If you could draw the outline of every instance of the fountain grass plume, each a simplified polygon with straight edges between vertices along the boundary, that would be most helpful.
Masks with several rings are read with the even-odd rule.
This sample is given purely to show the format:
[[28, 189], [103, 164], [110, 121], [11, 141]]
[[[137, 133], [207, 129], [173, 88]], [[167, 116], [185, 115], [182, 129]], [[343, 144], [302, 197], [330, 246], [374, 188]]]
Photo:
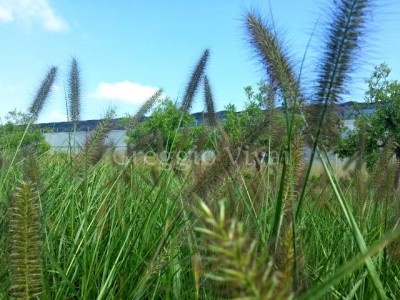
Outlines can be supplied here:
[[163, 93], [163, 89], [158, 89], [149, 99], [145, 101], [145, 102], [140, 108], [136, 114], [132, 117], [130, 119], [128, 122], [127, 128], [129, 129], [133, 129], [141, 120], [146, 113], [153, 107], [155, 103], [159, 100]]
[[43, 273], [41, 256], [40, 219], [39, 221], [40, 209], [38, 203], [37, 193], [30, 182], [21, 182], [16, 190], [16, 194], [11, 202], [9, 210], [9, 230], [10, 246], [9, 265], [11, 286], [9, 292], [11, 299], [33, 299], [39, 297], [43, 292]]
[[68, 90], [69, 110], [71, 121], [73, 122], [75, 131], [78, 122], [80, 118], [81, 102], [81, 89], [80, 76], [80, 72], [76, 58], [73, 58], [70, 68], [68, 83], [69, 83]]
[[[258, 240], [252, 238], [245, 232], [243, 224], [234, 219], [229, 220], [226, 216], [225, 206], [222, 200], [219, 204], [219, 211], [216, 216], [204, 202], [200, 202], [199, 212], [202, 225], [195, 228], [201, 235], [202, 240], [206, 242], [202, 248], [202, 252], [206, 254], [202, 260], [209, 262], [204, 276], [216, 284], [222, 284], [222, 288], [218, 289], [224, 298], [245, 299], [293, 299], [293, 294], [291, 291], [291, 281], [284, 281], [287, 279], [282, 272], [275, 267], [272, 258], [265, 253], [261, 254], [257, 244]], [[286, 256], [285, 258], [288, 262], [293, 259], [293, 254], [289, 251], [285, 251]], [[290, 264], [289, 262], [288, 271], [290, 273]]]
[[[326, 120], [326, 116], [329, 115], [329, 106], [338, 102], [345, 89], [350, 79], [349, 74], [352, 70], [360, 48], [361, 42], [361, 37], [364, 35], [367, 23], [367, 17], [372, 7], [373, 1], [369, 0], [341, 0], [334, 2], [331, 21], [326, 30], [326, 35], [327, 39], [323, 51], [323, 55], [319, 69], [319, 73], [317, 79], [316, 96], [313, 102], [319, 107], [316, 113], [312, 113], [312, 121], [314, 129], [312, 150], [310, 160], [305, 179], [305, 183], [308, 180], [319, 141]], [[298, 218], [304, 196], [306, 187], [303, 186], [296, 214]]]
[[319, 141], [322, 129], [331, 106], [339, 102], [350, 80], [350, 74], [353, 69], [361, 48], [362, 38], [366, 32], [367, 18], [373, 5], [371, 0], [343, 0], [339, 1], [335, 1], [332, 12], [332, 19], [326, 30], [326, 42], [322, 51], [323, 53], [317, 77], [316, 95], [313, 101], [318, 108], [318, 114], [314, 114], [317, 118], [315, 122], [317, 130], [315, 134], [314, 149]]
[[210, 126], [217, 126], [218, 122], [218, 120], [215, 113], [215, 103], [210, 85], [209, 81], [207, 76], [204, 76], [204, 94], [207, 111], [207, 121]]
[[[281, 222], [285, 185], [289, 185], [285, 173], [288, 172], [292, 174], [293, 168], [291, 160], [291, 141], [293, 138], [294, 118], [300, 101], [304, 98], [301, 92], [300, 83], [288, 54], [285, 51], [284, 44], [277, 34], [273, 23], [269, 23], [265, 21], [258, 15], [248, 11], [245, 15], [244, 25], [247, 31], [247, 39], [256, 56], [264, 67], [266, 71], [270, 85], [270, 95], [272, 99], [279, 88], [282, 95], [287, 134], [286, 135], [286, 154], [283, 169], [281, 180], [281, 187], [277, 197], [276, 206], [276, 211], [274, 225], [271, 236], [277, 237]], [[267, 117], [263, 120], [259, 126], [255, 126], [254, 131], [250, 131], [253, 140], [260, 135], [260, 130], [265, 128], [272, 131], [271, 127], [276, 124], [273, 111], [274, 107], [271, 107]], [[273, 105], [273, 99], [269, 102]]]
[[206, 49], [198, 62], [191, 75], [186, 87], [181, 106], [181, 110], [185, 112], [189, 111], [192, 105], [193, 99], [197, 91], [205, 70], [209, 56], [209, 51], [210, 50]]
[[245, 25], [247, 33], [247, 39], [251, 46], [256, 56], [263, 66], [264, 66], [270, 82], [272, 86], [276, 86], [280, 88], [285, 99], [294, 101], [299, 96], [300, 88], [299, 83], [293, 65], [290, 60], [288, 55], [285, 51], [283, 44], [280, 39], [273, 26], [269, 24], [256, 14], [248, 11], [245, 15]]
[[362, 39], [366, 30], [367, 18], [373, 5], [371, 0], [341, 0], [334, 2], [332, 14], [332, 19], [326, 30], [327, 30], [326, 37], [327, 39], [323, 49], [323, 55], [319, 69], [319, 73], [317, 79], [316, 102], [324, 104], [332, 102], [336, 103], [341, 100], [341, 95], [344, 94], [346, 85], [349, 81], [350, 77], [350, 73], [353, 69], [354, 63], [360, 52]]
[[93, 165], [100, 161], [103, 156], [105, 152], [107, 147], [105, 143], [107, 136], [112, 129], [113, 125], [111, 121], [115, 114], [114, 108], [107, 111], [107, 112], [103, 120], [98, 124], [94, 130], [87, 139], [84, 144], [83, 148], [77, 157], [79, 157], [78, 161], [86, 160], [89, 165]]
[[373, 0], [340, 0], [333, 3], [331, 21], [327, 26], [325, 35], [326, 41], [322, 49], [322, 56], [321, 61], [318, 67], [318, 72], [316, 80], [315, 95], [313, 100], [314, 106], [313, 110], [309, 114], [309, 122], [313, 124], [315, 140], [315, 145], [319, 142], [321, 134], [324, 137], [337, 136], [341, 133], [337, 132], [328, 132], [338, 127], [332, 125], [335, 121], [335, 104], [341, 101], [343, 95], [351, 79], [350, 75], [353, 70], [357, 58], [360, 54], [363, 38], [366, 32], [367, 20], [373, 6]]
[[39, 88], [36, 93], [36, 95], [33, 101], [29, 107], [28, 110], [32, 117], [32, 120], [35, 121], [37, 120], [38, 116], [44, 107], [46, 99], [48, 98], [50, 92], [55, 80], [57, 73], [57, 67], [51, 67], [46, 76], [43, 80]]

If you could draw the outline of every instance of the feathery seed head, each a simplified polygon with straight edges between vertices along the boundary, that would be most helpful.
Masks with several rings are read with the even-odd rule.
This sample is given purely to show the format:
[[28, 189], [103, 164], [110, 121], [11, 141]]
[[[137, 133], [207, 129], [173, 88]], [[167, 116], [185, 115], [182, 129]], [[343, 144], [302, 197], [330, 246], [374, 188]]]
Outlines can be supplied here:
[[209, 56], [209, 51], [207, 48], [198, 62], [191, 75], [186, 87], [181, 106], [181, 110], [185, 112], [189, 111], [192, 105], [193, 99], [197, 91], [202, 78], [205, 71], [206, 66]]
[[39, 117], [38, 116], [44, 107], [46, 99], [48, 98], [50, 92], [55, 80], [57, 73], [57, 67], [51, 67], [46, 76], [43, 80], [40, 87], [37, 92], [35, 97], [28, 110], [34, 120], [35, 120]]

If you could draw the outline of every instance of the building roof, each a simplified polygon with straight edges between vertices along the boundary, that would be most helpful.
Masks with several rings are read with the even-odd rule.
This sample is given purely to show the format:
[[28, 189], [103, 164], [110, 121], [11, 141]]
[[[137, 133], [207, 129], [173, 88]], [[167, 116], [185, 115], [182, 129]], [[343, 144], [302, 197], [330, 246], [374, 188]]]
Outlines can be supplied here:
[[[341, 114], [345, 120], [354, 120], [356, 116], [360, 113], [356, 108], [355, 103], [363, 113], [372, 114], [377, 104], [361, 103], [350, 101], [338, 105], [338, 109]], [[52, 122], [50, 123], [41, 123], [36, 125], [42, 130], [45, 131], [49, 130], [55, 132], [71, 132], [73, 129], [73, 122]], [[103, 120], [99, 119], [94, 120], [87, 120], [79, 121], [77, 125], [77, 131], [91, 131]], [[196, 121], [196, 125], [200, 125], [206, 123], [207, 113], [203, 112], [198, 112], [192, 114]], [[124, 130], [126, 129], [122, 122], [123, 118], [118, 118], [110, 120], [113, 125], [113, 130]], [[216, 112], [217, 118], [221, 121], [225, 120], [227, 111], [222, 111]], [[142, 118], [142, 122], [143, 121], [146, 117]]]

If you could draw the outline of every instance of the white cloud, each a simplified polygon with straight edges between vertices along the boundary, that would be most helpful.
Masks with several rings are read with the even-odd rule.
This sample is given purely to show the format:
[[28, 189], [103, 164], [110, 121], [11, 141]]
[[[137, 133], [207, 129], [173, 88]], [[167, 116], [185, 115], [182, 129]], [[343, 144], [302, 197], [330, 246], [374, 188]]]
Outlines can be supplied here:
[[141, 84], [128, 81], [120, 81], [122, 82], [111, 83], [101, 82], [94, 93], [89, 94], [89, 97], [96, 99], [106, 100], [117, 101], [125, 102], [135, 104], [142, 104], [155, 93], [158, 89], [154, 87], [141, 85]]
[[0, 4], [0, 22], [10, 22], [14, 20], [12, 12], [8, 9], [2, 6], [4, 4]]
[[42, 115], [39, 120], [41, 124], [42, 123], [46, 123], [57, 122], [62, 122], [67, 121], [67, 115], [62, 113], [59, 111], [53, 111], [48, 114], [44, 115]]
[[17, 20], [22, 22], [27, 25], [29, 25], [34, 21], [39, 22], [46, 30], [51, 31], [63, 31], [68, 30], [68, 23], [61, 17], [56, 15], [52, 8], [50, 6], [47, 0], [0, 0], [0, 22], [11, 22]]

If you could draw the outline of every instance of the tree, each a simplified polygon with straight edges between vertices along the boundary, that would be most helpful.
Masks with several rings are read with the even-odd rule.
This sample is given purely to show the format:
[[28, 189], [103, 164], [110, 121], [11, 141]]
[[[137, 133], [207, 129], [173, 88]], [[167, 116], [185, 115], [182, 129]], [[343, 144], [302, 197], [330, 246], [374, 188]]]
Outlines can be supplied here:
[[172, 100], [166, 98], [157, 106], [150, 117], [146, 118], [143, 122], [138, 124], [134, 129], [127, 130], [127, 142], [137, 151], [159, 151], [157, 152], [167, 151], [168, 153], [176, 151], [187, 151], [195, 147], [198, 139], [206, 127], [202, 126], [196, 126], [194, 118], [187, 112], [182, 111]]
[[19, 145], [22, 147], [20, 148], [31, 147], [40, 153], [44, 153], [46, 151], [50, 149], [50, 145], [46, 141], [44, 136], [41, 130], [33, 125], [32, 125], [26, 131], [26, 126], [31, 120], [31, 116], [14, 110], [8, 113], [6, 117], [7, 122], [0, 126], [0, 150], [5, 151], [3, 150], [16, 151]]
[[[238, 144], [245, 139], [246, 136], [253, 134], [255, 130], [262, 130], [254, 142], [254, 145], [246, 145], [257, 148], [259, 147], [267, 149], [270, 147], [273, 150], [278, 150], [282, 145], [282, 136], [284, 136], [285, 126], [282, 111], [275, 107], [275, 103], [274, 96], [270, 93], [269, 88], [265, 83], [261, 82], [258, 85], [258, 92], [254, 91], [252, 87], [248, 86], [244, 88], [246, 94], [247, 100], [245, 109], [241, 112], [237, 112], [235, 105], [229, 104], [226, 108], [226, 118], [224, 121], [224, 128], [233, 144]], [[260, 128], [260, 124], [266, 124], [267, 126]]]
[[368, 168], [371, 168], [377, 161], [382, 150], [387, 147], [390, 147], [392, 153], [391, 157], [395, 157], [400, 165], [400, 83], [396, 80], [389, 80], [389, 76], [391, 71], [387, 64], [383, 63], [377, 66], [371, 76], [367, 81], [368, 89], [365, 95], [365, 101], [371, 106], [375, 107], [374, 113], [369, 115], [364, 113], [360, 113], [354, 124], [354, 129], [347, 131], [344, 138], [341, 139], [340, 143], [335, 152], [341, 158], [357, 155], [365, 160]]

